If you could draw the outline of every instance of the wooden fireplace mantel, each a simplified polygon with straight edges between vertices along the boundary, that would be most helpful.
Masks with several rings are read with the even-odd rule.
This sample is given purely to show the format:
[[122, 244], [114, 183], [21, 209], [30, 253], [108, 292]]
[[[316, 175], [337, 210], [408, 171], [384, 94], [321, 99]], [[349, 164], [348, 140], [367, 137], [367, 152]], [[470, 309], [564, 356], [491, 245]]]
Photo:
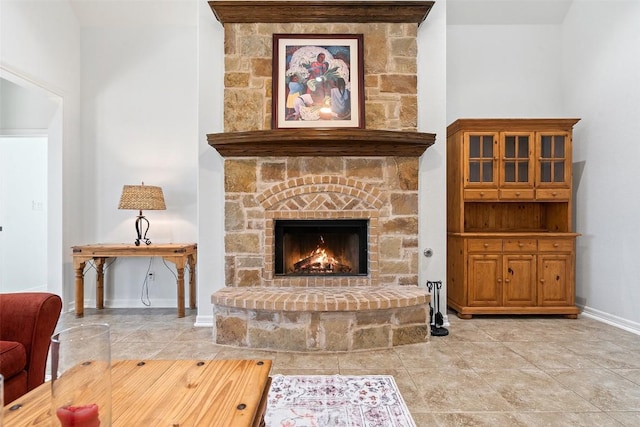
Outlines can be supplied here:
[[315, 1], [209, 1], [209, 5], [217, 19], [223, 24], [230, 23], [334, 23], [338, 22], [359, 23], [420, 23], [425, 20], [435, 1]]
[[283, 129], [220, 133], [207, 135], [208, 143], [224, 157], [267, 157], [271, 156], [280, 157], [303, 156], [385, 156], [420, 157], [435, 141], [435, 134], [409, 131], [392, 131], [361, 129], [301, 129], [297, 130]]

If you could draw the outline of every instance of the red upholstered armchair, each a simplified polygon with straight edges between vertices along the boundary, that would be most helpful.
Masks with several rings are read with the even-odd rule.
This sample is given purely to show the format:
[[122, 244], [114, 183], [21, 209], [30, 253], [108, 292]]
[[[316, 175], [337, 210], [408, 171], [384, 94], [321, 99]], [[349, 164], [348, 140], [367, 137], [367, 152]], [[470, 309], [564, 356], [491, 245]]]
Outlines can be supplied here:
[[61, 297], [48, 293], [8, 293], [0, 295], [0, 372], [4, 377], [4, 401], [6, 405], [44, 382], [47, 359], [51, 337], [57, 324], [62, 306]]

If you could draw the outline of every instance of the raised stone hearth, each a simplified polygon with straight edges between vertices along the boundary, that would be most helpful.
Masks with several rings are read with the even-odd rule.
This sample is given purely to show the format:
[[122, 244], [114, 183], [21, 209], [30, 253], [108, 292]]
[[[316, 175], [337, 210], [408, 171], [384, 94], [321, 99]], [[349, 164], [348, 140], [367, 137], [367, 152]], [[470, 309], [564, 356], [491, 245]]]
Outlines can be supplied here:
[[289, 288], [234, 288], [228, 287], [216, 292], [211, 299], [216, 309], [217, 326], [214, 340], [220, 344], [265, 349], [295, 351], [346, 351], [381, 348], [426, 341], [429, 335], [428, 317], [429, 296], [419, 287]]

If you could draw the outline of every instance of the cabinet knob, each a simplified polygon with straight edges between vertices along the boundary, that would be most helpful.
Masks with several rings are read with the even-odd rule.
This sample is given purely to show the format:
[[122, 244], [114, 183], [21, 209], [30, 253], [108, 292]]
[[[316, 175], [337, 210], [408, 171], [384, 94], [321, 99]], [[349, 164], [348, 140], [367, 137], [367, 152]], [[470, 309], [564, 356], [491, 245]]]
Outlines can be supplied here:
[[519, 192], [517, 192], [515, 193], [516, 197], [519, 197], [521, 193]]
[[553, 247], [557, 247], [555, 248], [559, 247], [559, 245], [556, 241], [556, 243], [553, 243]]
[[524, 244], [523, 243], [519, 243], [518, 245], [520, 248], [524, 247]]
[[502, 279], [500, 278], [498, 278], [497, 281], [498, 283], [502, 283]]
[[557, 194], [558, 193], [554, 191], [553, 193], [552, 191], [552, 196], [556, 196]]
[[510, 283], [510, 279], [505, 279], [506, 284], [507, 283]]
[[545, 283], [545, 279], [540, 279], [540, 281], [543, 285]]
[[484, 192], [481, 192], [479, 193], [482, 198], [484, 196]]
[[489, 246], [489, 244], [488, 243], [484, 243], [483, 247], [484, 246], [486, 248], [490, 247]]

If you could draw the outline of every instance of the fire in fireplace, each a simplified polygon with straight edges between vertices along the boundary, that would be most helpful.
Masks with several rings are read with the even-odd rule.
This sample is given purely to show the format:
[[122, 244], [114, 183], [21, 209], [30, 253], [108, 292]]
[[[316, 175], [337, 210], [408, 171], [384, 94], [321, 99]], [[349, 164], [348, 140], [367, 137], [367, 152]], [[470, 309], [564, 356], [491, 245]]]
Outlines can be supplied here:
[[368, 220], [363, 220], [342, 219], [340, 220], [276, 220], [274, 225], [275, 245], [275, 275], [366, 275], [368, 266], [367, 259], [367, 236]]

